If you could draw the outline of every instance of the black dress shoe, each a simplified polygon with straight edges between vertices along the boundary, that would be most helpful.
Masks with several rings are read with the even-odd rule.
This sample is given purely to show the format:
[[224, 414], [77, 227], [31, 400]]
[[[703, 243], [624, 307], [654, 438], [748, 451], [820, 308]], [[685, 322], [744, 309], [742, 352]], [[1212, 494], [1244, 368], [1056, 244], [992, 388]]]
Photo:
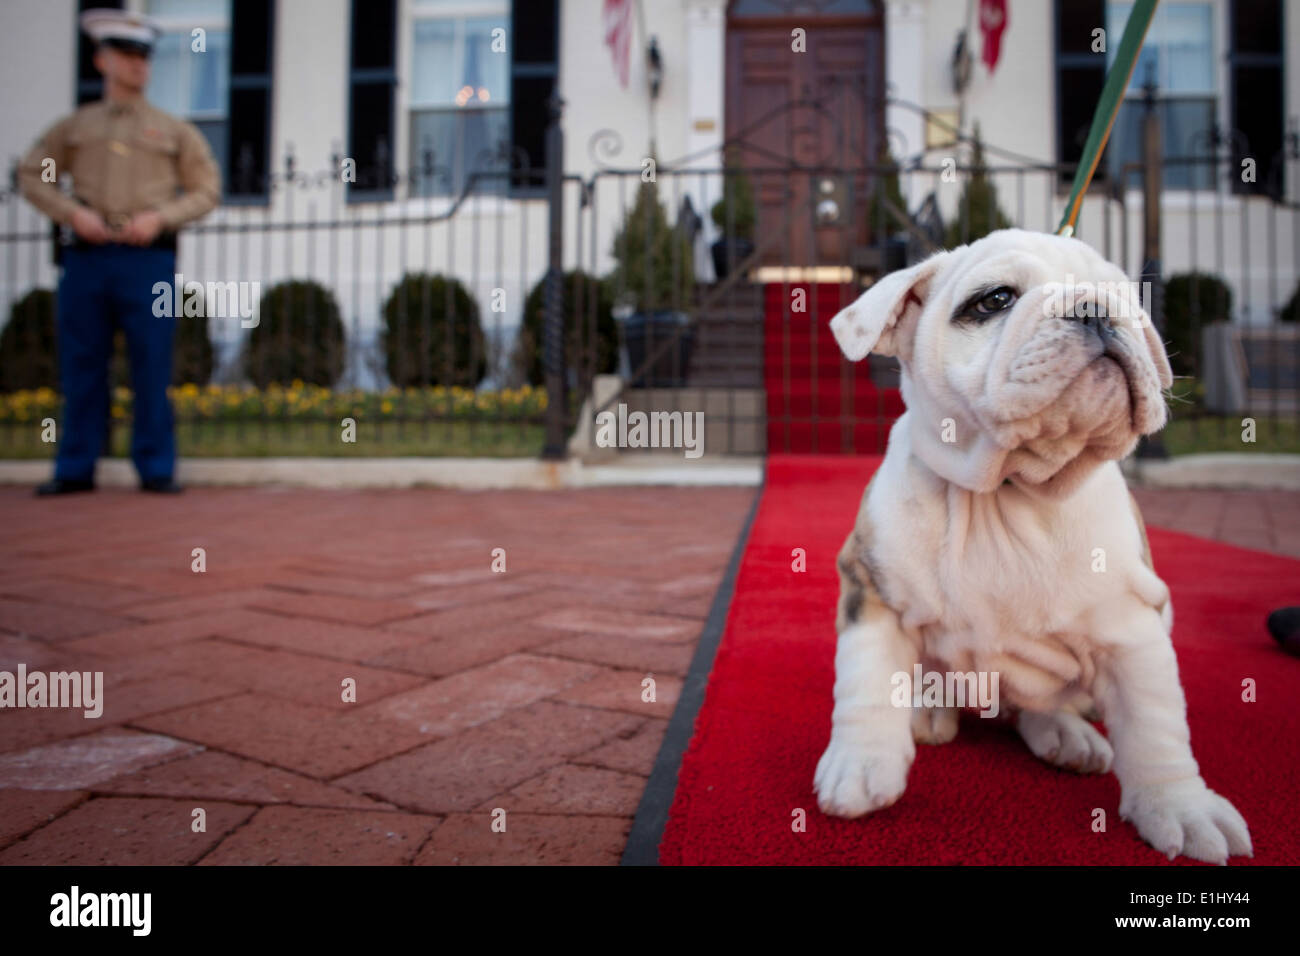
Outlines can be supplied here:
[[95, 487], [94, 481], [90, 479], [65, 479], [55, 478], [37, 487], [35, 491], [36, 495], [40, 496], [59, 495], [72, 493], [93, 491]]
[[1296, 656], [1300, 656], [1300, 607], [1287, 607], [1274, 610], [1267, 619], [1267, 625], [1270, 632], [1284, 650]]
[[161, 478], [146, 479], [142, 480], [140, 486], [142, 491], [158, 493], [173, 494], [180, 494], [184, 489], [171, 477]]

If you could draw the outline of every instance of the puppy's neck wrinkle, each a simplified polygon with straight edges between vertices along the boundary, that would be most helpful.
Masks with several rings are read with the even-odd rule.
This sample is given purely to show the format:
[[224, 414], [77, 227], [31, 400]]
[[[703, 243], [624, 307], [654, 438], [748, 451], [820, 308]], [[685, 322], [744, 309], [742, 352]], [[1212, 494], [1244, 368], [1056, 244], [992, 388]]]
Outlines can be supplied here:
[[1039, 546], [1038, 538], [1047, 530], [1046, 516], [1039, 505], [1026, 509], [1027, 497], [1023, 490], [1011, 483], [1004, 483], [991, 492], [975, 492], [947, 482], [945, 499], [946, 505], [947, 551], [954, 559], [961, 562], [978, 550], [982, 552], [990, 545], [994, 554], [1020, 554], [1030, 558]]
[[933, 489], [928, 496], [943, 503], [944, 548], [945, 558], [960, 567], [970, 561], [982, 561], [988, 554], [1017, 555], [1032, 563], [1045, 535], [1050, 535], [1054, 517], [1063, 506], [1063, 501], [1053, 496], [1040, 494], [1035, 489], [1022, 487], [1013, 481], [999, 483], [992, 491], [976, 491], [956, 483], [936, 471], [913, 449], [908, 450], [909, 469]]

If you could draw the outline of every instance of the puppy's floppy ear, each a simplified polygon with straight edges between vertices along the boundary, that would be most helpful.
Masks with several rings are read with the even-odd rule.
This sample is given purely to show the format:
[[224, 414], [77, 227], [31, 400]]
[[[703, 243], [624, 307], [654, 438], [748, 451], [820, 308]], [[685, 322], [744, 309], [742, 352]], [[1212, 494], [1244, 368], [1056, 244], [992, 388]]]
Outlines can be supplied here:
[[907, 359], [910, 355], [910, 345], [916, 319], [924, 307], [931, 281], [948, 256], [949, 252], [938, 252], [917, 265], [890, 273], [871, 286], [855, 301], [832, 318], [830, 327], [844, 355], [851, 361], [859, 361], [870, 352]]

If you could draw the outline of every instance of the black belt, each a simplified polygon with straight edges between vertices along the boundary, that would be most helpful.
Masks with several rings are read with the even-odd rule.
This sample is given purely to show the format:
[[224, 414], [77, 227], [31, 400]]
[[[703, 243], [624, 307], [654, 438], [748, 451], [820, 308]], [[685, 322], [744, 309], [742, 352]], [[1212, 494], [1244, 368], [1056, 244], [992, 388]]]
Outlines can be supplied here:
[[[55, 235], [55, 264], [59, 263], [60, 247], [84, 250], [92, 250], [108, 244], [115, 244], [111, 238], [108, 243], [92, 243], [83, 239], [75, 233], [70, 226], [60, 228], [56, 223], [54, 227]], [[177, 252], [177, 234], [173, 231], [162, 230], [153, 242], [145, 246], [121, 244], [130, 248], [154, 249]], [[102, 215], [106, 224], [119, 229], [125, 226], [130, 218], [126, 213]], [[95, 208], [78, 196], [74, 196], [75, 201], [90, 209]]]
[[149, 245], [138, 245], [118, 243], [111, 239], [106, 243], [92, 243], [73, 233], [71, 240], [61, 243], [66, 248], [71, 248], [81, 250], [91, 250], [102, 248], [106, 245], [121, 245], [125, 248], [150, 249], [177, 252], [177, 232], [162, 231]]

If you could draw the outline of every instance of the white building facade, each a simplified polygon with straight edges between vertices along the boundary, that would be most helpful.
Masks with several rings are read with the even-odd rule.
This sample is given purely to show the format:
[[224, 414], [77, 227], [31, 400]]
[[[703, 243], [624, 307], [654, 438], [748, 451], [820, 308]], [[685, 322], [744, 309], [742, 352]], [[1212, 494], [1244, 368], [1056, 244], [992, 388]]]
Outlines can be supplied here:
[[[880, 130], [898, 162], [927, 171], [903, 175], [902, 192], [913, 210], [929, 193], [951, 217], [961, 188], [939, 175], [945, 160], [967, 158], [947, 130], [978, 131], [1008, 215], [1026, 228], [1054, 229], [1069, 183], [1045, 169], [1066, 162], [1081, 108], [1088, 114], [1109, 53], [1093, 50], [1099, 28], [1112, 52], [1130, 4], [1097, 0], [1006, 0], [1002, 31], [981, 29], [985, 4], [963, 0], [645, 0], [626, 4], [628, 46], [626, 86], [609, 40], [623, 5], [594, 0], [159, 0], [124, 0], [125, 7], [158, 17], [168, 32], [156, 52], [151, 100], [200, 124], [218, 152], [226, 179], [228, 202], [183, 237], [178, 268], [199, 281], [314, 279], [332, 287], [350, 330], [372, 336], [389, 292], [409, 270], [455, 274], [479, 301], [485, 326], [506, 341], [519, 321], [524, 297], [547, 269], [547, 206], [541, 179], [503, 173], [502, 157], [544, 165], [545, 100], [553, 88], [564, 101], [565, 266], [608, 272], [612, 239], [636, 185], [630, 177], [597, 182], [594, 210], [580, 208], [580, 185], [604, 165], [637, 171], [652, 154], [662, 164], [717, 170], [724, 141], [738, 129], [734, 103], [757, 109], [771, 96], [774, 109], [808, 91], [778, 80], [787, 54], [791, 72], [837, 34], [865, 37], [860, 60], [865, 90], [889, 97]], [[1276, 50], [1240, 49], [1259, 4], [1238, 0], [1165, 0], [1141, 67], [1160, 84], [1166, 130], [1182, 147], [1219, 148], [1233, 168], [1239, 143], [1215, 147], [1203, 130], [1268, 129], [1267, 150], [1292, 149], [1300, 111], [1300, 0], [1278, 0]], [[1260, 169], [1280, 168], [1280, 192], [1272, 198], [1165, 170], [1162, 271], [1220, 270], [1235, 288], [1240, 322], [1271, 323], [1300, 276], [1300, 163], [1259, 155]], [[77, 0], [7, 0], [0, 12], [0, 79], [5, 89], [0, 154], [15, 162], [49, 124], [94, 92], [93, 75], [79, 59]], [[1132, 177], [1127, 190], [1095, 185], [1081, 217], [1078, 233], [1136, 272], [1142, 265], [1141, 177]], [[54, 287], [57, 277], [36, 213], [9, 192], [1, 215], [7, 244], [0, 285], [3, 309], [33, 286]], [[716, 175], [676, 177], [662, 192], [672, 216], [687, 195], [705, 219], [705, 240], [717, 234], [706, 213], [722, 193]], [[960, 91], [953, 70], [955, 41], [964, 30], [972, 61]], [[981, 56], [991, 33], [998, 33], [1000, 53], [991, 69]], [[266, 172], [282, 177], [291, 155], [295, 177], [266, 188]], [[778, 85], [747, 85], [753, 63]], [[370, 167], [397, 172], [396, 181], [364, 180]], [[475, 169], [496, 168], [496, 177], [467, 184]], [[1120, 153], [1117, 163], [1137, 159], [1131, 142]], [[360, 173], [358, 183], [346, 179], [349, 159]], [[434, 175], [420, 172], [432, 147]], [[802, 148], [798, 132], [788, 137], [792, 152]]]

